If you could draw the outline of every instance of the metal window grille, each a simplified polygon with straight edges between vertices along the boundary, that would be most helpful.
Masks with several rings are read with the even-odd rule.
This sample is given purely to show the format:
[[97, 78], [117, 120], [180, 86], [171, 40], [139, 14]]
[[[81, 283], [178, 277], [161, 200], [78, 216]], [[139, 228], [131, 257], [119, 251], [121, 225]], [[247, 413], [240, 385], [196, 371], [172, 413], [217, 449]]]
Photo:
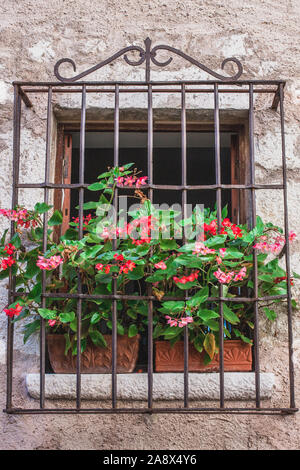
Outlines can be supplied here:
[[[76, 408], [45, 408], [45, 320], [41, 317], [40, 340], [40, 407], [32, 409], [14, 408], [12, 401], [13, 353], [14, 325], [8, 317], [7, 364], [7, 393], [6, 412], [15, 414], [34, 413], [225, 413], [279, 414], [295, 412], [293, 352], [289, 249], [288, 230], [287, 177], [285, 147], [284, 112], [283, 102], [285, 81], [279, 80], [238, 80], [242, 73], [242, 66], [236, 58], [229, 58], [223, 61], [222, 69], [227, 62], [233, 62], [239, 71], [234, 76], [228, 77], [218, 74], [178, 49], [165, 45], [161, 45], [151, 48], [151, 42], [148, 37], [145, 41], [145, 49], [138, 46], [128, 46], [97, 65], [71, 78], [62, 77], [59, 72], [59, 68], [62, 63], [70, 63], [76, 72], [75, 63], [70, 59], [62, 59], [55, 64], [54, 72], [59, 81], [51, 82], [14, 82], [13, 166], [13, 184], [12, 207], [18, 204], [19, 188], [42, 188], [44, 192], [44, 202], [49, 203], [49, 190], [76, 189], [79, 193], [79, 237], [83, 238], [83, 207], [84, 189], [89, 185], [84, 182], [86, 112], [86, 101], [87, 93], [113, 93], [115, 98], [114, 117], [114, 165], [118, 166], [119, 154], [119, 101], [120, 93], [146, 93], [148, 98], [147, 114], [148, 118], [148, 195], [152, 202], [154, 190], [172, 189], [181, 191], [183, 208], [187, 200], [187, 191], [198, 190], [215, 191], [216, 195], [218, 226], [221, 220], [221, 199], [223, 190], [233, 189], [241, 191], [250, 191], [252, 227], [256, 220], [255, 192], [264, 189], [283, 191], [284, 209], [284, 227], [286, 238], [287, 295], [262, 297], [258, 298], [257, 258], [254, 251], [254, 281], [253, 296], [230, 298], [233, 302], [249, 302], [253, 304], [255, 324], [254, 329], [255, 384], [256, 398], [252, 407], [244, 408], [226, 406], [224, 390], [224, 331], [223, 304], [227, 299], [223, 294], [222, 285], [219, 289], [219, 297], [207, 299], [219, 302], [219, 341], [220, 345], [219, 366], [220, 392], [219, 407], [190, 407], [189, 396], [189, 369], [188, 358], [189, 336], [187, 326], [184, 331], [184, 402], [182, 407], [156, 408], [153, 404], [153, 303], [155, 299], [149, 285], [147, 294], [138, 298], [148, 301], [148, 397], [147, 406], [143, 408], [119, 408], [117, 401], [117, 302], [119, 298], [138, 299], [129, 295], [121, 296], [117, 294], [117, 281], [113, 280], [112, 295], [89, 295], [82, 292], [80, 275], [78, 275], [78, 290], [76, 294], [46, 292], [45, 271], [42, 280], [42, 306], [45, 307], [47, 298], [56, 297], [77, 299], [77, 350], [80, 351], [80, 337], [82, 304], [82, 300], [107, 298], [112, 299], [112, 390], [111, 408], [83, 408], [81, 402], [81, 354], [77, 354], [76, 389]], [[261, 404], [260, 383], [259, 326], [258, 307], [260, 300], [270, 300], [281, 297], [287, 299], [287, 316], [290, 406], [286, 408], [264, 408]], [[249, 138], [250, 184], [221, 184], [219, 97], [221, 93], [237, 93], [246, 94], [249, 98]], [[56, 93], [81, 93], [80, 153], [79, 166], [79, 182], [75, 184], [53, 184], [49, 180], [51, 132], [52, 124], [52, 96]], [[181, 142], [182, 180], [181, 185], [174, 186], [154, 185], [153, 180], [153, 93], [169, 93], [169, 92], [181, 94]], [[186, 123], [186, 97], [188, 93], [214, 94], [214, 136], [216, 180], [214, 185], [187, 185]], [[255, 93], [265, 93], [273, 95], [272, 109], [280, 108], [281, 143], [282, 147], [282, 184], [255, 184], [254, 130], [254, 97]], [[45, 166], [45, 180], [39, 183], [19, 183], [21, 112], [22, 100], [26, 107], [32, 107], [29, 94], [44, 93], [48, 94]], [[155, 57], [160, 49], [181, 57], [214, 77], [214, 80], [185, 81], [150, 81], [151, 62], [160, 67], [166, 66], [172, 61], [171, 57], [163, 63]], [[145, 63], [145, 81], [137, 82], [131, 81], [79, 81], [84, 77], [122, 56], [130, 66], [137, 66]], [[15, 280], [11, 274], [9, 282], [9, 302], [19, 295], [16, 291]], [[44, 214], [43, 246], [46, 251], [48, 222], [46, 214]], [[138, 52], [141, 57], [137, 60], [129, 59], [126, 54], [130, 51]], [[116, 207], [118, 193], [113, 201]], [[13, 222], [10, 233], [14, 234]]]

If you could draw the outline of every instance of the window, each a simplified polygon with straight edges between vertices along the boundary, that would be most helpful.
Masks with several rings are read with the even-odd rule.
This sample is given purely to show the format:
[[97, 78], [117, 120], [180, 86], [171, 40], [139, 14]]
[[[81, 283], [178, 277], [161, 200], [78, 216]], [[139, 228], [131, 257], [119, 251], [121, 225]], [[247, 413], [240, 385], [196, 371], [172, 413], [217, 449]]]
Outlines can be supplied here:
[[[60, 82], [15, 82], [13, 208], [17, 203], [19, 189], [43, 188], [45, 203], [50, 201], [50, 192], [54, 190], [54, 207], [63, 209], [63, 230], [67, 229], [70, 219], [77, 215], [75, 208], [79, 204], [79, 219], [83, 218], [83, 206], [86, 189], [93, 177], [108, 164], [116, 166], [129, 158], [144, 169], [149, 178], [148, 197], [153, 202], [189, 202], [194, 205], [199, 199], [211, 208], [216, 202], [218, 223], [221, 219], [221, 207], [227, 203], [234, 221], [256, 223], [255, 194], [257, 190], [283, 190], [285, 215], [285, 233], [288, 233], [283, 102], [283, 81], [262, 81], [238, 80], [242, 72], [241, 64], [235, 59], [227, 59], [223, 64], [233, 61], [238, 68], [238, 73], [231, 77], [226, 77], [214, 72], [180, 51], [168, 46], [157, 46], [151, 49], [151, 41], [146, 39], [145, 50], [136, 46], [127, 47], [97, 66], [70, 79], [60, 76], [59, 68], [65, 61], [75, 65], [70, 59], [63, 59], [55, 65], [55, 74]], [[155, 300], [150, 288], [144, 297], [148, 302], [147, 350], [142, 351], [139, 367], [144, 367], [147, 360], [148, 388], [148, 407], [138, 409], [139, 413], [172, 412], [280, 413], [296, 411], [294, 399], [294, 377], [292, 357], [292, 335], [289, 255], [287, 242], [286, 256], [288, 278], [287, 301], [288, 307], [290, 408], [265, 408], [261, 405], [260, 386], [259, 323], [258, 310], [257, 277], [254, 273], [254, 290], [244, 297], [236, 297], [237, 303], [242, 298], [253, 305], [254, 312], [255, 404], [249, 408], [231, 407], [225, 406], [224, 380], [224, 327], [223, 304], [226, 300], [221, 287], [219, 291], [219, 341], [220, 351], [219, 372], [220, 388], [219, 407], [214, 408], [189, 406], [189, 339], [188, 328], [184, 327], [184, 402], [181, 408], [156, 408], [153, 403], [153, 304]], [[283, 179], [282, 184], [256, 184], [254, 166], [254, 96], [259, 93], [266, 93], [274, 97], [272, 106], [275, 110], [280, 103], [280, 118], [282, 145]], [[47, 116], [45, 181], [41, 183], [19, 183], [20, 131], [21, 99], [29, 107], [31, 102], [28, 96], [35, 93], [47, 93], [48, 99]], [[53, 95], [63, 93], [78, 93], [81, 97], [81, 111], [80, 124], [61, 123], [57, 141], [58, 153], [54, 184], [49, 181]], [[150, 65], [151, 61], [157, 66], [167, 66], [172, 59], [160, 63], [155, 56], [160, 49], [179, 55], [213, 76], [215, 80], [164, 82], [150, 82]], [[146, 80], [142, 82], [82, 82], [80, 79], [121, 55], [129, 65], [137, 66], [146, 61]], [[137, 412], [135, 408], [117, 408], [117, 375], [116, 366], [117, 326], [116, 322], [117, 300], [116, 283], [113, 282], [111, 296], [113, 306], [112, 323], [112, 408], [83, 409], [81, 402], [81, 354], [77, 355], [77, 383], [76, 408], [67, 412]], [[8, 319], [8, 366], [7, 413], [45, 413], [50, 411], [45, 406], [45, 323], [41, 319], [40, 348], [40, 408], [27, 410], [12, 408], [12, 373], [13, 325]], [[99, 93], [113, 94], [114, 100], [114, 118], [112, 122], [92, 123], [87, 117], [87, 97]], [[124, 94], [139, 93], [147, 97], [146, 120], [131, 124], [120, 118], [120, 95]], [[176, 111], [179, 118], [167, 123], [154, 115], [153, 96], [159, 93], [180, 96], [180, 107]], [[236, 94], [249, 100], [246, 118], [243, 122], [237, 112], [235, 120], [220, 111], [220, 96], [230, 97]], [[211, 97], [213, 105], [201, 122], [190, 119], [190, 110], [186, 104], [188, 95]], [[63, 298], [76, 298], [78, 303], [77, 316], [78, 333], [80, 329], [82, 301], [92, 297], [82, 291], [79, 283], [77, 293], [62, 293]], [[45, 278], [42, 287], [42, 306], [52, 294], [45, 291]], [[141, 59], [134, 61], [125, 54], [131, 51], [138, 51]], [[13, 279], [10, 286], [10, 299], [17, 297]], [[45, 219], [44, 234], [47, 234], [47, 219]], [[50, 412], [65, 412], [54, 408]], [[78, 231], [83, 236], [82, 224]], [[198, 160], [200, 147], [202, 161]], [[80, 350], [80, 333], [77, 346]], [[254, 254], [254, 266], [258, 260]], [[98, 295], [99, 299], [106, 296]]]

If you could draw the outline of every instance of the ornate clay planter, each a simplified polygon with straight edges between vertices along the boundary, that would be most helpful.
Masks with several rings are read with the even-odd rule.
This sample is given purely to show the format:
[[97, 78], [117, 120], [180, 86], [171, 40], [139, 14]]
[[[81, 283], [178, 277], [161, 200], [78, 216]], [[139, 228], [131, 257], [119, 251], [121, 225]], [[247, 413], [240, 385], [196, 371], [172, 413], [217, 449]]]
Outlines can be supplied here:
[[[179, 341], [172, 347], [169, 341], [155, 341], [155, 372], [182, 372], [184, 369], [184, 345], [183, 341]], [[239, 340], [226, 340], [224, 343], [224, 371], [252, 371], [252, 354], [251, 345]], [[194, 372], [219, 371], [219, 356], [217, 353], [213, 360], [207, 365], [204, 364], [204, 353], [199, 353], [192, 344], [189, 344], [189, 371]]]
[[[107, 348], [99, 347], [89, 343], [81, 356], [81, 373], [111, 373], [112, 355], [112, 335], [103, 335], [107, 343]], [[63, 335], [54, 334], [47, 336], [48, 349], [50, 362], [55, 373], [76, 373], [76, 361], [77, 356], [72, 356], [70, 349], [65, 356], [65, 339]], [[117, 341], [117, 373], [129, 373], [134, 370], [138, 356], [140, 335], [130, 338], [127, 336], [118, 336]]]

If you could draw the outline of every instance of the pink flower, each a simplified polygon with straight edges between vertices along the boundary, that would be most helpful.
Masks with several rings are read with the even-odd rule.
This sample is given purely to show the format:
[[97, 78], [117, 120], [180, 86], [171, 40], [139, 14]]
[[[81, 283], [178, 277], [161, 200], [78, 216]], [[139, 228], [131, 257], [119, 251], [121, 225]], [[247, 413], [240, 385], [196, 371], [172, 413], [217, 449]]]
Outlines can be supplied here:
[[139, 178], [138, 178], [136, 182], [136, 186], [138, 187], [142, 185], [146, 185], [147, 183], [148, 176], [147, 178], [147, 176], [143, 176]]
[[216, 278], [218, 279], [220, 283], [225, 284], [226, 284], [230, 283], [235, 273], [233, 271], [228, 273], [223, 272], [219, 267], [217, 271], [213, 273]]
[[294, 231], [290, 231], [289, 234], [289, 241], [294, 241], [297, 236], [295, 232]]
[[166, 264], [162, 261], [159, 262], [154, 265], [155, 267], [155, 268], [164, 270], [168, 268], [167, 267]]
[[167, 324], [168, 324], [172, 327], [177, 327], [177, 326], [181, 328], [193, 322], [193, 318], [189, 316], [187, 317], [182, 317], [179, 319], [173, 318], [167, 315], [165, 315], [166, 321], [167, 319]]
[[246, 267], [244, 267], [235, 275], [234, 280], [234, 281], [238, 281], [243, 280], [243, 279], [246, 275]]
[[182, 317], [179, 322], [178, 325], [181, 328], [193, 322], [193, 318], [191, 317]]
[[117, 184], [122, 185], [124, 180], [124, 177], [120, 176], [119, 175], [116, 179]]
[[221, 256], [223, 258], [225, 256], [226, 252], [226, 248], [220, 248], [219, 251], [220, 258]]
[[195, 249], [193, 252], [193, 254], [199, 254], [199, 253], [203, 255], [212, 254], [216, 253], [214, 249], [210, 249], [204, 245], [205, 244], [199, 241], [197, 242], [195, 242]]
[[48, 259], [43, 256], [38, 256], [37, 266], [41, 269], [44, 270], [51, 270], [56, 269], [59, 265], [63, 263], [63, 259], [58, 255], [57, 255], [49, 258]]
[[53, 319], [51, 320], [52, 319], [48, 320], [48, 323], [50, 327], [52, 327], [56, 324], [56, 320]]

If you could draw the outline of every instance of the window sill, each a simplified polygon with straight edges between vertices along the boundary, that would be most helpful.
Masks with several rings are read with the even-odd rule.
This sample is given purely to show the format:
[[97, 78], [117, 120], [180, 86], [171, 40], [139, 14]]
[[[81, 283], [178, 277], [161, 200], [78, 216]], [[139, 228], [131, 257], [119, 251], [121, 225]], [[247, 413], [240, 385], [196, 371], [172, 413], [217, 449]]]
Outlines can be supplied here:
[[[255, 399], [255, 374], [251, 372], [227, 372], [224, 377], [225, 385], [225, 400], [244, 400]], [[153, 373], [153, 400], [183, 400], [184, 380], [182, 373]], [[219, 400], [219, 373], [189, 373], [189, 400]], [[117, 394], [119, 400], [147, 400], [147, 373], [139, 373], [135, 374], [117, 374]], [[81, 374], [81, 398], [88, 400], [111, 400], [111, 374]], [[46, 374], [45, 381], [45, 398], [50, 399], [76, 399], [76, 374]], [[274, 373], [260, 373], [260, 391], [262, 399], [270, 399], [274, 386]], [[38, 399], [40, 394], [40, 374], [26, 374], [26, 381], [27, 391], [32, 398]]]

